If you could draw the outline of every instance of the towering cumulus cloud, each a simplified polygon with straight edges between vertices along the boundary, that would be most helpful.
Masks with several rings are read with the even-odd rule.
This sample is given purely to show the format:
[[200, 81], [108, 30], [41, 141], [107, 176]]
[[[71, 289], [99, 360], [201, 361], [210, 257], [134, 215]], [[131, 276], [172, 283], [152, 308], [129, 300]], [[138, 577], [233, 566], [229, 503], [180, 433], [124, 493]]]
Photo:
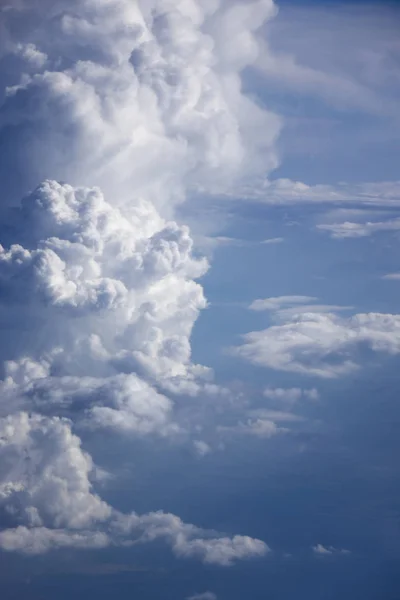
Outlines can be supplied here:
[[0, 322], [2, 327], [0, 417], [0, 514], [6, 526], [0, 533], [0, 548], [33, 554], [60, 547], [92, 548], [165, 539], [176, 555], [229, 566], [237, 559], [266, 554], [266, 543], [245, 536], [219, 537], [165, 513], [122, 514], [100, 498], [95, 489], [96, 467], [85, 447], [85, 430], [102, 429], [113, 439], [113, 435], [177, 437], [184, 427], [175, 417], [174, 399], [209, 389], [210, 370], [191, 361], [190, 335], [199, 311], [207, 305], [198, 279], [208, 270], [207, 262], [193, 254], [190, 231], [173, 220], [174, 208], [194, 188], [232, 187], [236, 181], [270, 170], [276, 163], [273, 145], [280, 122], [245, 96], [241, 89], [241, 71], [258, 57], [257, 30], [275, 11], [272, 0], [250, 2], [207, 0], [16, 0], [0, 7], [0, 131], [2, 216], [0, 258]]

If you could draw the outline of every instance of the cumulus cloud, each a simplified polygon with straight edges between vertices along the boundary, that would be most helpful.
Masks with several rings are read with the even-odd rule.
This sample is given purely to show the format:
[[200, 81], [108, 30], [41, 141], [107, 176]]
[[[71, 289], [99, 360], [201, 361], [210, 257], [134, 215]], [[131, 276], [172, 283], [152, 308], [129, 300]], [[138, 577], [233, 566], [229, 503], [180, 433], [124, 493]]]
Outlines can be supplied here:
[[[199, 312], [207, 305], [199, 279], [208, 269], [207, 261], [195, 253], [189, 228], [174, 221], [174, 209], [191, 189], [226, 188], [277, 165], [274, 145], [280, 120], [260, 107], [242, 92], [241, 71], [258, 57], [258, 28], [276, 12], [272, 0], [248, 2], [144, 0], [20, 1], [1, 9], [0, 148], [3, 159], [0, 169], [3, 208], [0, 253], [0, 326], [9, 343], [0, 345], [0, 513], [7, 526], [0, 534], [1, 549], [35, 554], [62, 547], [91, 548], [164, 540], [177, 556], [228, 566], [237, 560], [265, 555], [269, 550], [265, 542], [244, 536], [225, 537], [182, 522], [177, 516], [164, 513], [122, 514], [101, 499], [95, 488], [98, 467], [85, 448], [85, 433], [90, 428], [106, 429], [112, 435], [173, 437], [181, 431], [172, 397], [224, 394], [212, 380], [211, 369], [192, 363], [190, 337]], [[204, 456], [208, 444], [197, 439], [194, 448]]]
[[254, 364], [272, 369], [329, 378], [347, 374], [359, 368], [354, 355], [365, 347], [374, 352], [381, 352], [394, 355], [400, 352], [400, 315], [374, 313], [358, 314], [346, 319], [334, 314], [306, 313], [290, 317], [286, 321], [263, 330], [248, 333], [243, 336], [243, 345], [230, 349], [232, 353]]
[[[21, 59], [20, 80], [14, 74], [7, 86], [0, 121], [0, 149], [7, 158], [0, 173], [0, 183], [4, 190], [9, 171], [24, 173], [23, 179], [14, 178], [7, 185], [9, 200], [15, 199], [46, 178], [63, 179], [74, 185], [100, 185], [107, 195], [117, 193], [120, 199], [129, 200], [140, 193], [165, 210], [182, 199], [186, 185], [230, 182], [237, 173], [246, 174], [261, 168], [268, 170], [277, 164], [274, 142], [279, 131], [279, 119], [258, 106], [241, 92], [240, 71], [258, 57], [257, 31], [265, 20], [275, 15], [273, 0], [256, 0], [250, 3], [217, 1], [203, 2], [188, 0], [178, 3], [162, 0], [132, 2], [128, 0], [74, 1], [59, 0], [55, 2], [28, 3], [12, 7], [2, 15], [7, 36], [3, 51], [7, 55], [18, 53]], [[33, 25], [16, 29], [13, 23], [23, 21]]]
[[203, 562], [229, 566], [237, 560], [265, 555], [269, 550], [264, 542], [244, 536], [220, 537], [183, 522], [177, 516], [160, 512], [141, 515], [120, 513], [103, 501], [93, 490], [91, 479], [94, 467], [91, 457], [81, 449], [81, 440], [71, 432], [71, 423], [64, 419], [18, 413], [0, 419], [0, 513], [9, 520], [11, 526], [0, 532], [0, 548], [7, 551], [18, 551], [30, 554], [38, 554], [54, 549], [66, 547], [83, 548], [100, 548], [112, 545], [126, 545], [164, 539], [178, 557], [197, 558]]

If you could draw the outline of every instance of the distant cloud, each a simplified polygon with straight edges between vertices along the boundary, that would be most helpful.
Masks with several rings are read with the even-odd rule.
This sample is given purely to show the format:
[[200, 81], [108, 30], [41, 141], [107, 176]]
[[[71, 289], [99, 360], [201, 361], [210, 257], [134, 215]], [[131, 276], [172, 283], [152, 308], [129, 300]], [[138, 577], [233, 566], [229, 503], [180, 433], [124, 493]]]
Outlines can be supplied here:
[[255, 311], [271, 311], [275, 312], [275, 316], [284, 319], [304, 313], [326, 313], [350, 310], [354, 307], [348, 306], [329, 305], [319, 304], [309, 304], [318, 299], [314, 297], [292, 295], [294, 296], [286, 296], [272, 297], [264, 299], [257, 299], [250, 304], [249, 309]]
[[261, 179], [251, 185], [238, 187], [233, 191], [221, 192], [220, 196], [227, 196], [233, 199], [240, 199], [270, 205], [298, 205], [302, 204], [325, 205], [333, 204], [337, 206], [343, 205], [348, 208], [352, 206], [375, 207], [379, 208], [388, 207], [400, 207], [400, 181], [391, 181], [352, 183], [339, 183], [335, 185], [319, 184], [311, 185], [285, 178], [275, 179], [276, 180]]
[[266, 388], [263, 393], [264, 397], [272, 401], [279, 406], [292, 407], [302, 399], [314, 401], [319, 400], [319, 394], [316, 388], [307, 389], [295, 388]]
[[[223, 433], [228, 433], [236, 435], [241, 435], [267, 439], [282, 433], [286, 433], [287, 429], [282, 427], [278, 426], [276, 422], [272, 420], [270, 414], [266, 418], [256, 415], [255, 418], [251, 418], [244, 422], [239, 422], [238, 424], [230, 426], [219, 426], [218, 430]], [[277, 415], [271, 415], [274, 417]], [[274, 419], [277, 421], [280, 419]]]
[[333, 314], [313, 313], [304, 313], [288, 319], [282, 323], [264, 330], [251, 332], [243, 335], [243, 345], [231, 348], [231, 353], [254, 364], [278, 370], [329, 378], [347, 374], [361, 367], [352, 356], [364, 345], [374, 352], [382, 352], [393, 355], [400, 353], [400, 315], [374, 313], [358, 314], [346, 319]]
[[200, 440], [195, 440], [193, 443], [194, 448], [198, 456], [203, 457], [210, 453], [211, 449], [209, 445], [205, 442]]
[[386, 221], [368, 222], [363, 223], [349, 222], [326, 224], [321, 224], [317, 225], [317, 229], [330, 233], [332, 237], [337, 239], [350, 238], [358, 238], [370, 236], [377, 232], [384, 231], [396, 231], [400, 230], [400, 218], [396, 218], [394, 219], [390, 219]]
[[320, 556], [337, 555], [346, 555], [350, 554], [350, 550], [340, 549], [335, 548], [332, 546], [324, 546], [321, 544], [317, 544], [316, 546], [312, 547], [313, 553]]
[[258, 299], [254, 301], [250, 304], [249, 309], [255, 311], [275, 311], [279, 309], [283, 306], [288, 306], [307, 303], [317, 299], [315, 297], [305, 296], [291, 295], [289, 296], [285, 296], [271, 297], [264, 299]]
[[214, 593], [210, 592], [206, 592], [199, 594], [195, 594], [191, 596], [190, 596], [185, 600], [217, 600], [217, 596]]
[[261, 243], [266, 245], [275, 244], [279, 244], [284, 242], [286, 240], [282, 237], [274, 237], [276, 238], [271, 238], [263, 240]]
[[400, 273], [390, 273], [383, 276], [382, 279], [389, 280], [400, 280]]

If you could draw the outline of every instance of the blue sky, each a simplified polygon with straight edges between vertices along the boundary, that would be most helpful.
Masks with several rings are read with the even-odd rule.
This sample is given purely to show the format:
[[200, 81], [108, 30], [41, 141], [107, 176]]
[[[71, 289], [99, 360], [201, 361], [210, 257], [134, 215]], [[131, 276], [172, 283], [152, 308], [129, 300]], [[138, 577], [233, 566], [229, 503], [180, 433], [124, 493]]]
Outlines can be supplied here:
[[399, 9], [396, 2], [322, 2], [302, 0], [212, 1], [127, 0], [7, 1], [0, 6], [0, 182], [2, 189], [0, 220], [0, 595], [4, 599], [125, 598], [180, 600], [294, 600], [399, 600], [399, 363], [400, 350], [399, 285], [400, 184], [398, 174], [400, 130]]

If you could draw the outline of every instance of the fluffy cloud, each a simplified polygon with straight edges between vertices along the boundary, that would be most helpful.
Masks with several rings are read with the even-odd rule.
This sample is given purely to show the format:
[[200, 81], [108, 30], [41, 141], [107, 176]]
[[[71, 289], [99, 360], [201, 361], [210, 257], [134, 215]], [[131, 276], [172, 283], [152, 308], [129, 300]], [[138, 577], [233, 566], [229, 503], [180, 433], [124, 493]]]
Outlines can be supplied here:
[[[167, 211], [171, 204], [181, 200], [186, 185], [230, 182], [237, 173], [246, 174], [261, 168], [268, 170], [277, 164], [274, 142], [279, 131], [279, 119], [260, 108], [241, 92], [240, 71], [257, 58], [257, 31], [265, 20], [275, 15], [273, 0], [256, 0], [250, 3], [217, 1], [210, 2], [154, 0], [133, 3], [129, 0], [73, 1], [60, 0], [56, 2], [28, 3], [12, 7], [4, 13], [5, 42], [3, 51], [7, 58], [17, 54], [20, 60], [20, 79], [13, 73], [7, 88], [0, 121], [0, 149], [7, 158], [0, 173], [0, 183], [4, 189], [9, 171], [25, 174], [22, 179], [14, 178], [7, 185], [9, 199], [15, 199], [47, 177], [69, 181], [74, 185], [100, 185], [107, 196], [118, 193], [120, 202], [142, 194]], [[32, 23], [32, 27], [14, 27], [22, 21]]]
[[254, 364], [273, 369], [328, 378], [346, 374], [358, 368], [358, 364], [352, 356], [365, 347], [375, 352], [394, 354], [400, 353], [400, 315], [374, 313], [358, 314], [346, 319], [333, 314], [313, 313], [306, 313], [290, 317], [287, 321], [264, 330], [251, 332], [243, 336], [244, 344], [231, 349], [232, 353]]
[[[181, 432], [170, 396], [216, 395], [224, 392], [211, 382], [211, 369], [191, 363], [190, 337], [195, 322], [206, 301], [198, 280], [208, 269], [207, 261], [195, 255], [190, 231], [173, 220], [174, 206], [183, 200], [188, 189], [233, 186], [235, 181], [269, 169], [277, 163], [274, 145], [280, 121], [242, 93], [241, 71], [258, 57], [258, 28], [276, 12], [272, 0], [250, 2], [145, 0], [19, 1], [1, 9], [0, 136], [0, 184], [5, 209], [0, 234], [0, 326], [9, 343], [0, 345], [0, 513], [7, 526], [0, 534], [1, 549], [35, 554], [62, 547], [91, 548], [165, 540], [176, 555], [228, 566], [240, 559], [265, 555], [269, 549], [264, 542], [243, 536], [219, 537], [165, 513], [121, 514], [102, 500], [96, 490], [97, 467], [85, 448], [85, 433], [89, 427], [131, 436], [170, 436]], [[206, 442], [196, 442], [197, 452], [206, 453]]]
[[91, 457], [81, 449], [81, 440], [72, 433], [70, 421], [56, 417], [51, 418], [23, 413], [16, 414], [0, 419], [0, 514], [10, 522], [10, 527], [0, 532], [0, 548], [9, 551], [19, 551], [29, 554], [37, 554], [62, 547], [87, 548], [99, 548], [111, 545], [123, 545], [149, 542], [156, 539], [164, 539], [178, 557], [197, 558], [203, 562], [229, 566], [236, 560], [266, 555], [268, 548], [262, 541], [243, 536], [225, 537], [216, 537], [192, 525], [185, 524], [176, 516], [159, 512], [142, 515], [132, 514], [122, 514], [112, 508], [93, 491], [92, 484], [94, 466]]
[[93, 522], [107, 519], [110, 515], [110, 508], [96, 495], [92, 493], [89, 481], [89, 475], [93, 468], [92, 460], [89, 455], [82, 451], [79, 438], [71, 433], [70, 423], [57, 417], [50, 418], [24, 413], [16, 414], [0, 419], [1, 495], [6, 510], [13, 518], [39, 526], [43, 525], [56, 528], [82, 529], [91, 526]]
[[[45, 353], [51, 365], [57, 362], [67, 375], [78, 366], [71, 364], [81, 352], [80, 365], [88, 376], [103, 363], [104, 369], [117, 369], [125, 372], [140, 369], [156, 377], [185, 376], [190, 358], [189, 336], [199, 312], [206, 305], [202, 289], [193, 279], [203, 274], [207, 268], [206, 261], [192, 258], [192, 242], [187, 228], [162, 220], [151, 205], [144, 202], [123, 211], [110, 206], [97, 189], [75, 188], [48, 180], [25, 199], [20, 210], [16, 213], [13, 233], [9, 248], [0, 248], [0, 284], [3, 289], [0, 310], [6, 326], [14, 329], [14, 354], [23, 352], [40, 359]], [[40, 338], [27, 339], [26, 330], [33, 321], [47, 325]], [[8, 305], [11, 299], [18, 308], [13, 322]]]
[[228, 538], [208, 539], [196, 539], [188, 541], [179, 539], [174, 547], [175, 551], [178, 556], [189, 557], [195, 557], [207, 564], [215, 563], [224, 566], [230, 566], [236, 561], [240, 559], [265, 556], [270, 550], [266, 544], [256, 539], [245, 536], [240, 536], [236, 535], [232, 539]]

